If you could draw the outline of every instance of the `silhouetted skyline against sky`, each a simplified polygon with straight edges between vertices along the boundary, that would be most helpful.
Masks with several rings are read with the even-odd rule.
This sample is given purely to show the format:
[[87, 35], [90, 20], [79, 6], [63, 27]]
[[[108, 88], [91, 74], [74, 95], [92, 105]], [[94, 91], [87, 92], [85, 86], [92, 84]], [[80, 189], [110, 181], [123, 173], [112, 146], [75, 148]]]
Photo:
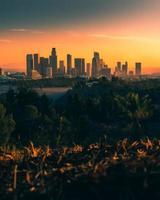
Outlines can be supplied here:
[[89, 62], [94, 50], [100, 51], [102, 55], [110, 66], [114, 67], [116, 61], [121, 60], [128, 60], [132, 66], [134, 60], [143, 62], [146, 67], [146, 71], [154, 71], [154, 67], [159, 71], [160, 61], [159, 57], [160, 47], [160, 13], [159, 15], [160, 4], [160, 0], [86, 0], [0, 0], [0, 54], [0, 66], [5, 66], [6, 68], [25, 69], [25, 54], [31, 52], [39, 52], [42, 54], [48, 55], [49, 48], [57, 47], [59, 56], [64, 59], [66, 53], [70, 53], [76, 56], [81, 56], [86, 57]]

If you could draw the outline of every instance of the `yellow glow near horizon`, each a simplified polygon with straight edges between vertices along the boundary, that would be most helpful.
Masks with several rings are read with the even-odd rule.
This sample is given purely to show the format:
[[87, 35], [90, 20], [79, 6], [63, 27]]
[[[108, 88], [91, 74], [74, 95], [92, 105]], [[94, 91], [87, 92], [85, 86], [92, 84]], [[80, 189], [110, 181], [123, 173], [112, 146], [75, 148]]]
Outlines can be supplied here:
[[143, 62], [143, 70], [145, 73], [150, 72], [155, 72], [160, 71], [160, 60], [159, 56], [160, 48], [160, 42], [159, 38], [134, 37], [132, 36], [114, 36], [102, 34], [96, 34], [84, 33], [81, 32], [77, 33], [68, 33], [64, 35], [62, 34], [53, 34], [43, 35], [39, 35], [32, 37], [27, 37], [27, 34], [23, 37], [19, 38], [14, 37], [13, 40], [9, 41], [7, 40], [1, 41], [0, 50], [1, 54], [0, 59], [0, 66], [8, 68], [13, 68], [21, 71], [25, 71], [25, 55], [28, 53], [38, 53], [42, 56], [48, 57], [53, 46], [57, 48], [58, 59], [64, 59], [66, 62], [66, 54], [71, 53], [75, 57], [82, 57], [86, 58], [86, 62], [91, 62], [93, 51], [99, 51], [101, 56], [108, 65], [109, 65], [113, 70], [117, 61], [121, 61], [123, 62], [128, 61], [130, 65], [130, 69], [133, 69], [135, 62]]

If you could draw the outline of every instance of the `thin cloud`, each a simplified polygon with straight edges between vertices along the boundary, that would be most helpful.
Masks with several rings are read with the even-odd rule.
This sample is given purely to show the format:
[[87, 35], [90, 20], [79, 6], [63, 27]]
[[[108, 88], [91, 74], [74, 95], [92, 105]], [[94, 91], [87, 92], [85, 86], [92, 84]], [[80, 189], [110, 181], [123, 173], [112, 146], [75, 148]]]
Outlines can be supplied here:
[[160, 40], [153, 38], [142, 37], [134, 36], [118, 36], [103, 34], [91, 34], [88, 36], [97, 38], [101, 39], [105, 39], [118, 40], [132, 40], [147, 41], [154, 41], [152, 40], [160, 41]]
[[20, 28], [22, 29], [10, 29], [11, 32], [28, 32], [30, 30], [26, 29]]
[[28, 32], [26, 33], [39, 34], [44, 34], [45, 32], [38, 30], [27, 29], [23, 28], [18, 29], [14, 28], [16, 29], [10, 29], [10, 32], [18, 32], [25, 33]]
[[0, 39], [0, 43], [11, 43], [11, 40], [7, 39]]

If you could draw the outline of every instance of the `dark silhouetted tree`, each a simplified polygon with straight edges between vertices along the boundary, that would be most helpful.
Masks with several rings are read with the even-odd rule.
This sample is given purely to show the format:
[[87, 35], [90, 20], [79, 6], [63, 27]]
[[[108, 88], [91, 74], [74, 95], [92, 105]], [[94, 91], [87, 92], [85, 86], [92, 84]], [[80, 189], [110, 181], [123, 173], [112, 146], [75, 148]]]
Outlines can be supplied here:
[[6, 145], [8, 142], [10, 138], [10, 136], [13, 131], [15, 127], [15, 121], [13, 119], [12, 115], [8, 115], [6, 114], [6, 110], [4, 106], [1, 103], [0, 105], [0, 145], [3, 146], [1, 145]]

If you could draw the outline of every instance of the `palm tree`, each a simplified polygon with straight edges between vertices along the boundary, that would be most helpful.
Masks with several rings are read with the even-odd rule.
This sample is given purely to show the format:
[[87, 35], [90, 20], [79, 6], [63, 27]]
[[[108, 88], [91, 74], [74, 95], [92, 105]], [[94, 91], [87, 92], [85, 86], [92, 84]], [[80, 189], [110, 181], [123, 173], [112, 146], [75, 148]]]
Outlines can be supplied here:
[[144, 122], [148, 120], [152, 117], [153, 113], [153, 108], [151, 103], [151, 99], [147, 96], [141, 97], [138, 95], [140, 94], [130, 93], [125, 97], [119, 96], [118, 95], [115, 99], [117, 103], [123, 118], [123, 119], [127, 120], [127, 128], [133, 135], [134, 133], [134, 137], [137, 136], [139, 137], [141, 132], [142, 134], [144, 130]]

